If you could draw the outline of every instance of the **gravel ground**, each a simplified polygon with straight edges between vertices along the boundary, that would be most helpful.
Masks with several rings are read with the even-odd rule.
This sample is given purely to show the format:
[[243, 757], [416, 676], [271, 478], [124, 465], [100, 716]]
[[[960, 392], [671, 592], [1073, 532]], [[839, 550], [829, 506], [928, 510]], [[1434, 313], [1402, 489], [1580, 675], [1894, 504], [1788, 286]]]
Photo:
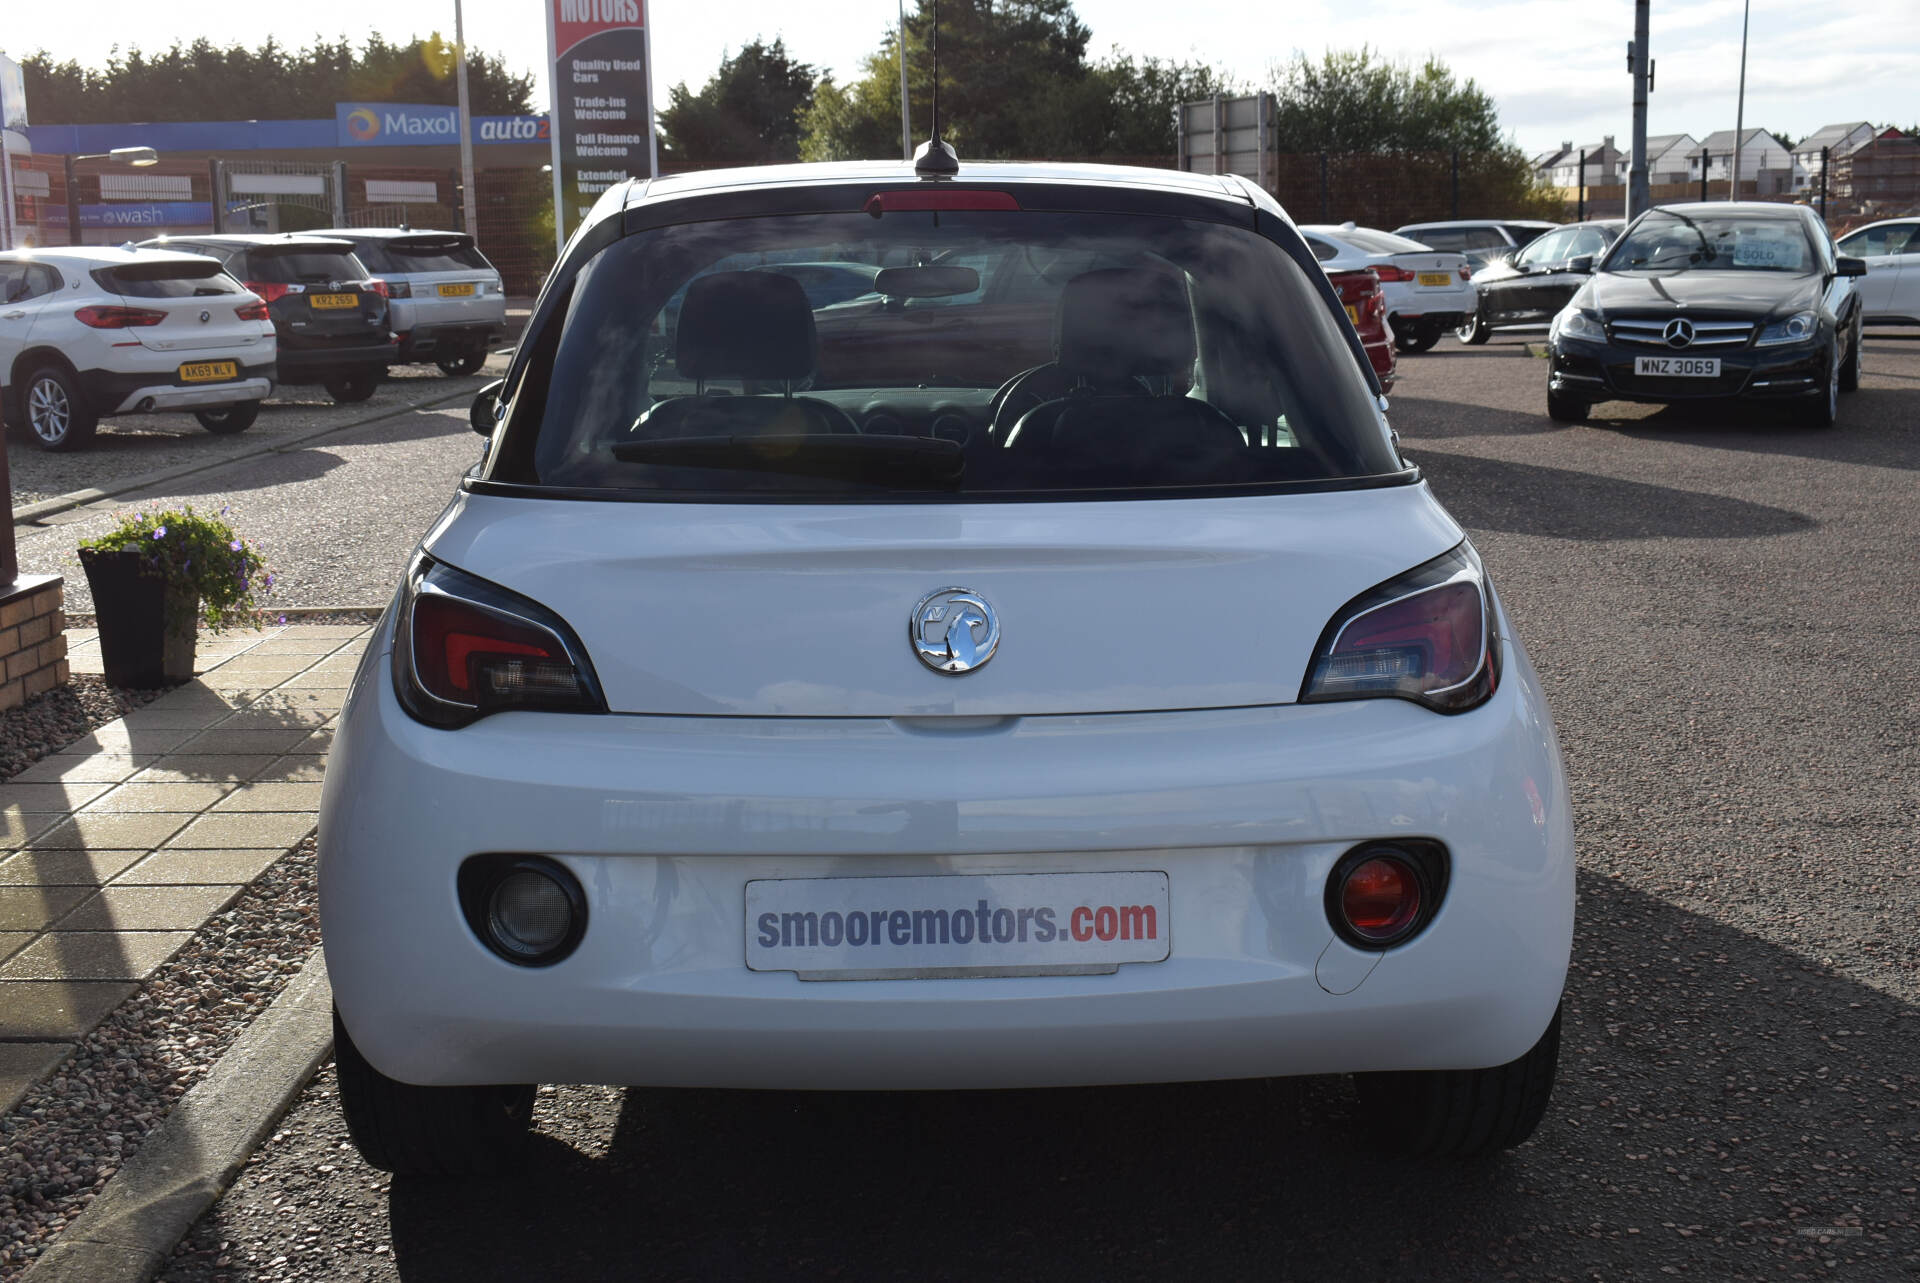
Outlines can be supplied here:
[[67, 686], [52, 689], [0, 715], [0, 781], [8, 778], [93, 730], [155, 699], [163, 690], [140, 691], [110, 686], [99, 676], [74, 673]]
[[0, 1123], [0, 1282], [19, 1276], [57, 1232], [74, 1219], [244, 1028], [301, 968], [318, 940], [314, 844], [309, 837], [243, 891], [235, 902], [209, 922], [187, 947], [102, 1023], [53, 1076], [34, 1087]]

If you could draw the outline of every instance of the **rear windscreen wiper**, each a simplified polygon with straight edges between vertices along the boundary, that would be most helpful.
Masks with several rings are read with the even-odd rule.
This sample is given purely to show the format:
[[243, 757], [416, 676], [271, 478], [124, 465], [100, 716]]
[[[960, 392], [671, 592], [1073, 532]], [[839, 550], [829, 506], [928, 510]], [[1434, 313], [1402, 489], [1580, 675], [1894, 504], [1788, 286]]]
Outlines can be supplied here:
[[889, 485], [910, 485], [929, 488], [956, 488], [964, 471], [965, 455], [960, 444], [946, 439], [840, 434], [764, 434], [760, 435], [673, 437], [615, 443], [610, 453], [622, 462], [770, 472]]

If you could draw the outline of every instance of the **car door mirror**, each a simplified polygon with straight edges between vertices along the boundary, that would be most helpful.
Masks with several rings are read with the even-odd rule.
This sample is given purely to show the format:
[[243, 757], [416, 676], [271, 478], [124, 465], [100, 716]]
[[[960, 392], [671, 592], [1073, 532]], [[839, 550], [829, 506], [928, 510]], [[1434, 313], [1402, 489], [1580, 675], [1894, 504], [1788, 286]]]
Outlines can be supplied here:
[[484, 386], [475, 396], [470, 407], [469, 418], [473, 431], [485, 437], [490, 437], [498, 423], [498, 399], [505, 386], [505, 379], [498, 379]]
[[1837, 275], [1844, 277], [1862, 277], [1867, 275], [1868, 269], [1866, 262], [1862, 259], [1853, 257], [1841, 256], [1836, 259], [1837, 269]]
[[1567, 266], [1568, 271], [1581, 274], [1591, 274], [1594, 269], [1595, 260], [1593, 255], [1587, 254], [1577, 256], [1570, 260]]

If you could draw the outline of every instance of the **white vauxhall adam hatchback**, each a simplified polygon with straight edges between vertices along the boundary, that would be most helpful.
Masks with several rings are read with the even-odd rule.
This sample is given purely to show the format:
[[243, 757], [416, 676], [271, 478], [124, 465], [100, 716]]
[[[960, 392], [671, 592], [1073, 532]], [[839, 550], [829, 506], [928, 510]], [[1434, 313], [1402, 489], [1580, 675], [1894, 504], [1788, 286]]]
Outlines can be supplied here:
[[[1008, 1088], [1350, 1073], [1387, 1141], [1416, 1153], [1477, 1154], [1524, 1141], [1549, 1101], [1573, 919], [1574, 855], [1566, 786], [1543, 694], [1478, 555], [1397, 448], [1363, 352], [1317, 263], [1278, 204], [1242, 179], [1139, 170], [970, 165], [933, 177], [900, 162], [709, 173], [626, 185], [605, 194], [552, 273], [507, 377], [474, 406], [489, 451], [424, 540], [355, 680], [329, 764], [320, 824], [322, 921], [335, 998], [342, 1106], [361, 1152], [388, 1170], [461, 1174], [512, 1168], [541, 1082], [814, 1090]], [[815, 309], [783, 264], [848, 263], [874, 272], [874, 293]]]

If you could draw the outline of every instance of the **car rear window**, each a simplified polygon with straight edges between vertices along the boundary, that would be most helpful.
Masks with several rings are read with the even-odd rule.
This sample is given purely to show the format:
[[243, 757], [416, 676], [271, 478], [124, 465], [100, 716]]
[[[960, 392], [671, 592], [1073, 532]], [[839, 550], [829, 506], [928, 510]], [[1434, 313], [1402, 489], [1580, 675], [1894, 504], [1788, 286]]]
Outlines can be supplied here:
[[95, 282], [108, 292], [128, 297], [165, 298], [224, 295], [241, 292], [241, 286], [215, 260], [132, 263], [94, 269], [91, 274]]
[[[632, 234], [603, 251], [578, 274], [559, 335], [540, 335], [488, 479], [644, 497], [854, 497], [900, 492], [935, 498], [1140, 492], [1154, 495], [1403, 475], [1342, 324], [1302, 267], [1277, 245], [1248, 229], [1177, 218], [1053, 212], [895, 211], [881, 217], [837, 213], [684, 224]], [[875, 293], [816, 308], [786, 268], [839, 262], [876, 272]]]
[[284, 284], [313, 284], [365, 280], [369, 273], [353, 254], [345, 252], [253, 248], [246, 253], [248, 279], [265, 283]]
[[1348, 243], [1368, 253], [1381, 253], [1392, 254], [1423, 251], [1430, 247], [1417, 240], [1394, 234], [1362, 228], [1342, 229], [1339, 236]]
[[391, 238], [360, 243], [356, 248], [356, 255], [373, 272], [398, 274], [482, 270], [491, 270], [490, 265], [474, 245], [463, 237], [439, 237], [435, 238]]

